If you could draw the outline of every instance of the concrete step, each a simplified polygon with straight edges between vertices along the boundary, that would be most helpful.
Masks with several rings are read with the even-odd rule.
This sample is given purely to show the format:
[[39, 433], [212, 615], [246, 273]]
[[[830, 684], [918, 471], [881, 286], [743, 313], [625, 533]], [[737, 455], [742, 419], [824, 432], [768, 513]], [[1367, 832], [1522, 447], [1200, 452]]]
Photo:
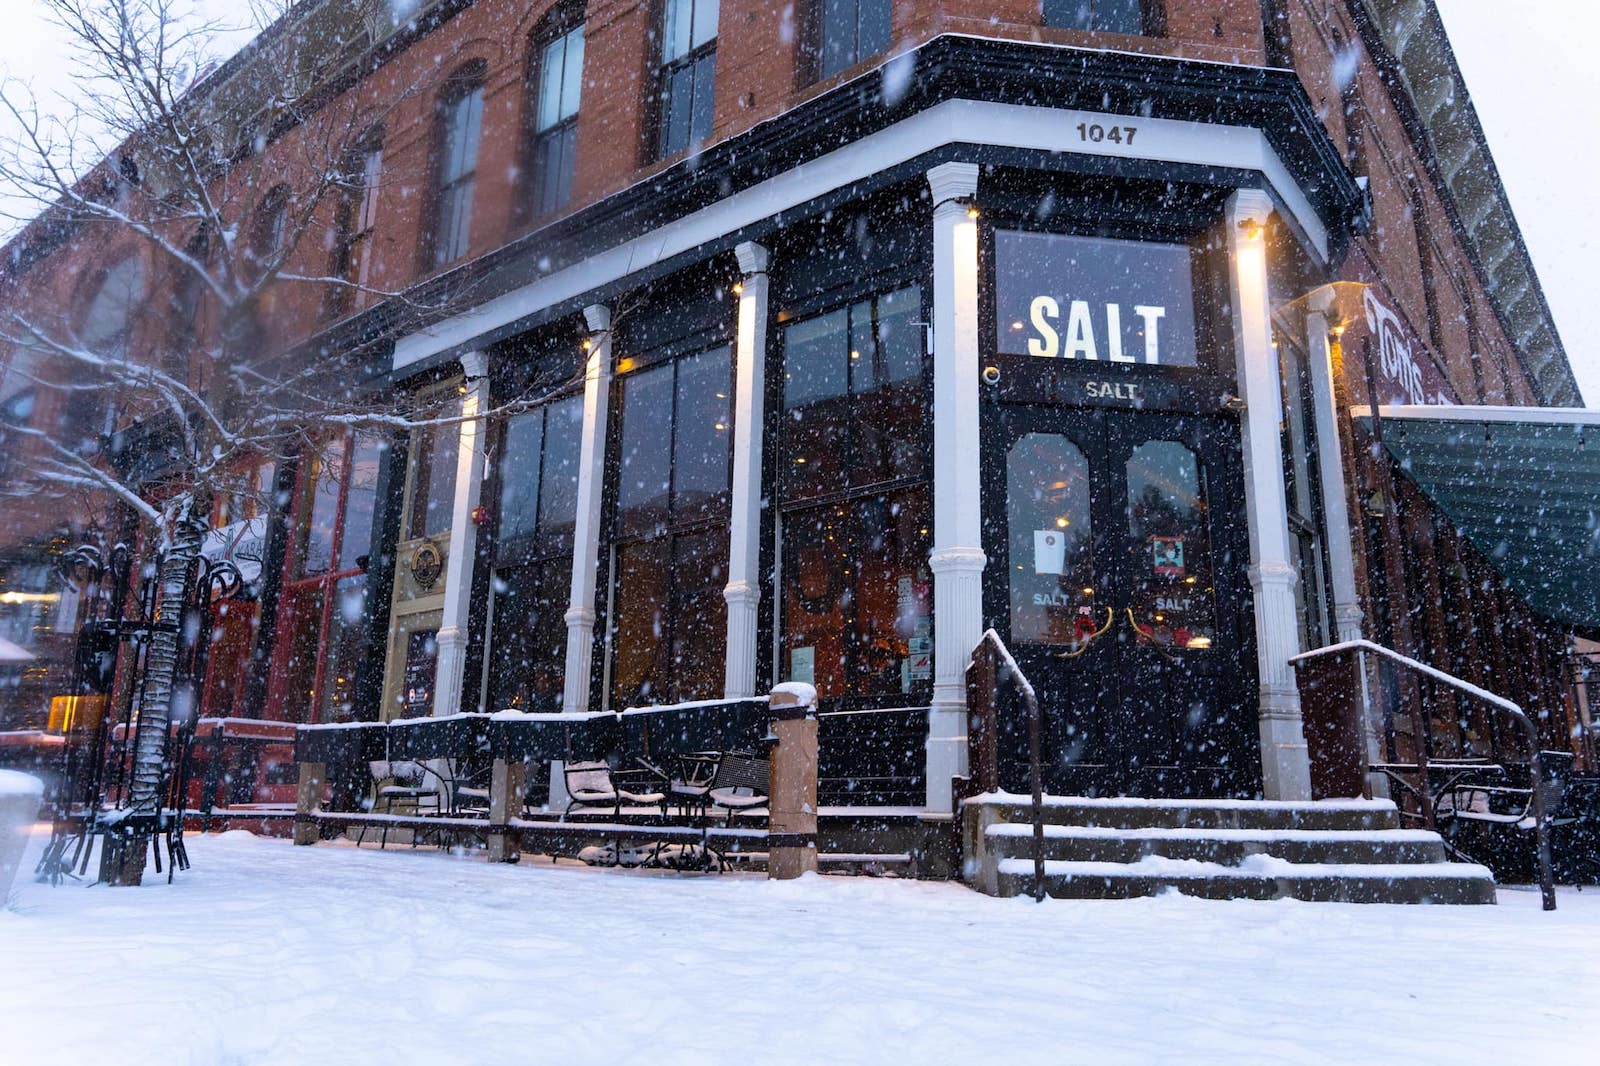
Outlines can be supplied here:
[[[1443, 863], [1448, 858], [1439, 835], [1419, 830], [1287, 830], [1160, 828], [1117, 829], [1102, 827], [1046, 825], [1043, 853], [1046, 859], [1081, 862], [1134, 863], [1148, 855], [1237, 866], [1252, 855], [1267, 855], [1300, 864], [1386, 864]], [[987, 830], [989, 849], [1000, 859], [1032, 859], [1032, 826], [1019, 821], [990, 825]]]
[[[1211, 899], [1293, 899], [1316, 902], [1432, 904], [1494, 904], [1494, 881], [1485, 867], [1454, 863], [1342, 865], [1294, 864], [1264, 856], [1239, 866], [1149, 856], [1136, 863], [1046, 862], [1045, 892], [1055, 898], [1114, 899], [1156, 895], [1169, 891]], [[998, 863], [997, 896], [1019, 896], [1032, 890], [1032, 861], [1006, 858]]]
[[[1312, 802], [1284, 802], [1217, 799], [1149, 799], [1130, 797], [1046, 797], [1042, 817], [1047, 824], [1118, 828], [1187, 828], [1261, 830], [1390, 830], [1399, 828], [1398, 812], [1392, 802], [1384, 800], [1336, 800]], [[989, 810], [989, 821], [1031, 822], [1030, 800], [1025, 796], [998, 792], [967, 801], [968, 808], [978, 804]]]

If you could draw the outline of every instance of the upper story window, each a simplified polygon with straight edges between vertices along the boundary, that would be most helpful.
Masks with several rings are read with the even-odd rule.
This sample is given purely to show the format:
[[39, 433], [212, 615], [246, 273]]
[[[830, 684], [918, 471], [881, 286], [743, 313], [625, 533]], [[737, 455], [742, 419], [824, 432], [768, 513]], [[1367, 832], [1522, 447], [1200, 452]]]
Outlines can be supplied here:
[[288, 185], [280, 184], [270, 189], [263, 197], [257, 210], [251, 235], [250, 248], [251, 257], [258, 270], [264, 270], [277, 265], [277, 261], [283, 252], [287, 238], [288, 215], [290, 195]]
[[81, 341], [88, 349], [99, 354], [124, 356], [133, 315], [145, 298], [146, 280], [144, 265], [137, 256], [128, 256], [109, 268], [104, 274], [85, 311], [80, 332]]
[[1156, 33], [1157, 4], [1151, 0], [1042, 0], [1045, 26], [1089, 31], [1139, 35]]
[[826, 78], [886, 50], [890, 42], [891, 0], [816, 0], [814, 7], [813, 44], [817, 78]]
[[712, 130], [718, 0], [664, 0], [659, 90], [660, 104], [658, 151], [660, 157], [670, 156], [709, 136]]
[[483, 106], [482, 66], [471, 66], [454, 78], [451, 89], [441, 101], [440, 114], [438, 187], [432, 248], [434, 266], [442, 266], [465, 255], [469, 246], [470, 225]]
[[531, 165], [532, 212], [541, 216], [560, 209], [570, 200], [575, 161], [577, 118], [581, 100], [584, 39], [581, 4], [566, 4], [549, 14], [535, 36], [535, 67], [532, 80], [533, 110]]
[[329, 314], [345, 314], [355, 306], [357, 291], [369, 285], [380, 176], [382, 171], [382, 146], [376, 135], [347, 158], [341, 183], [341, 197], [338, 205], [332, 275], [343, 280], [346, 284], [335, 284], [329, 293]]

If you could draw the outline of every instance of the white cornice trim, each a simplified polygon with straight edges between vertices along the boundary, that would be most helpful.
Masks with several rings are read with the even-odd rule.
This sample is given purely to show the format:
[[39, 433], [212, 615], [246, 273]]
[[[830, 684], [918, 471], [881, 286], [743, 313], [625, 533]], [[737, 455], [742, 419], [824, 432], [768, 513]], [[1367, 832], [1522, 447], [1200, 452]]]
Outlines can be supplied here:
[[[859, 181], [949, 145], [965, 144], [1209, 166], [1260, 173], [1281, 207], [1320, 259], [1327, 260], [1329, 236], [1311, 203], [1258, 128], [965, 100], [949, 100], [662, 226], [396, 341], [392, 366], [398, 370], [471, 341], [550, 306], [567, 301]], [[1114, 124], [1137, 129], [1131, 142], [1087, 141], [1076, 127]]]

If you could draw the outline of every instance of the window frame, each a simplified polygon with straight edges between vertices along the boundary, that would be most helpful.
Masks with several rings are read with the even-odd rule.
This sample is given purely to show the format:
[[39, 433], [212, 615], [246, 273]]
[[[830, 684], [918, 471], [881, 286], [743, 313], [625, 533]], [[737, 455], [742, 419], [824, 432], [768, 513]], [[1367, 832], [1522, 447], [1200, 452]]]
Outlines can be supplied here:
[[[602, 575], [607, 578], [605, 594], [604, 667], [600, 681], [603, 704], [617, 710], [632, 702], [616, 693], [619, 605], [623, 605], [621, 557], [626, 550], [645, 544], [660, 544], [670, 559], [674, 557], [680, 540], [720, 532], [725, 572], [731, 549], [732, 488], [735, 428], [734, 398], [737, 364], [735, 343], [731, 337], [700, 335], [685, 339], [634, 363], [625, 357], [618, 358], [618, 365], [627, 369], [616, 374], [611, 392], [606, 465], [607, 501]], [[679, 425], [680, 369], [687, 360], [721, 351], [727, 353], [726, 402], [726, 488], [714, 511], [703, 509], [686, 516], [677, 513], [678, 466], [676, 448]], [[624, 512], [621, 501], [627, 382], [663, 368], [671, 369], [672, 408], [668, 428], [669, 452], [666, 519], [647, 529], [624, 531]], [[677, 582], [677, 567], [669, 567], [664, 592], [663, 628], [654, 652], [658, 658], [675, 644], [681, 619], [675, 607], [683, 592]], [[668, 679], [656, 692], [667, 692], [669, 703], [688, 698], [680, 689], [679, 670], [669, 662]]]
[[[322, 722], [327, 670], [333, 654], [331, 634], [340, 583], [358, 576], [369, 582], [364, 594], [369, 600], [373, 593], [369, 569], [359, 563], [367, 552], [347, 557], [345, 539], [355, 459], [363, 436], [378, 445], [380, 457], [384, 446], [382, 437], [352, 431], [342, 432], [336, 453], [329, 445], [329, 456], [338, 455], [340, 472], [329, 550], [329, 568], [323, 572], [305, 573], [304, 565], [319, 479], [311, 475], [315, 456], [301, 456], [291, 515], [293, 533], [282, 562], [279, 602], [288, 613], [281, 618], [275, 641], [272, 690], [267, 704], [285, 712], [291, 702], [300, 703], [288, 687], [293, 679], [291, 664], [302, 623], [316, 622], [317, 651], [312, 673], [312, 688], [305, 701], [303, 716], [308, 725]], [[368, 542], [378, 526], [382, 504], [375, 494]], [[300, 604], [313, 595], [321, 595], [315, 611], [301, 616]]]
[[1073, 2], [1089, 3], [1091, 7], [1091, 25], [1086, 27], [1054, 24], [1049, 19], [1048, 8], [1051, 0], [1040, 0], [1040, 20], [1043, 27], [1083, 33], [1110, 33], [1135, 36], [1160, 37], [1166, 35], [1166, 16], [1164, 0], [1139, 0], [1140, 12], [1140, 29], [1135, 31], [1116, 29], [1103, 29], [1093, 25], [1095, 0], [1073, 0]]
[[[715, 121], [716, 52], [720, 33], [720, 0], [661, 0], [655, 78], [655, 116], [654, 159], [665, 160], [682, 153], [712, 137]], [[681, 145], [671, 142], [671, 87], [675, 76], [686, 75], [689, 81], [687, 138]], [[668, 18], [675, 5], [687, 5], [690, 13], [689, 48], [681, 54], [668, 58]], [[711, 117], [700, 136], [696, 136], [695, 121], [698, 82], [696, 76], [700, 62], [710, 61], [710, 73], [705, 87], [711, 98], [707, 109]], [[699, 44], [695, 44], [694, 20], [703, 6], [716, 7], [718, 24], [714, 33]]]
[[344, 186], [336, 211], [335, 242], [329, 273], [348, 284], [334, 284], [328, 293], [327, 310], [329, 317], [339, 317], [355, 309], [360, 292], [368, 283], [377, 219], [379, 186], [383, 167], [383, 132], [379, 130], [367, 135], [346, 157], [342, 182]]
[[[848, 23], [853, 43], [848, 51], [848, 60], [829, 70], [827, 63], [831, 6], [834, 0], [811, 0], [806, 27], [804, 73], [806, 81], [813, 82], [830, 78], [872, 58], [885, 54], [893, 44], [893, 0], [843, 0], [851, 4], [854, 16]], [[861, 38], [863, 30], [862, 8], [869, 4], [882, 4], [886, 35], [881, 45], [871, 51], [864, 51]]]
[[[562, 3], [546, 14], [529, 38], [525, 133], [524, 189], [518, 206], [525, 220], [543, 217], [561, 211], [571, 200], [572, 186], [576, 171], [576, 129], [582, 102], [587, 45], [585, 11], [582, 3]], [[556, 43], [562, 43], [561, 60], [563, 65], [556, 120], [548, 125], [541, 125], [545, 99], [546, 53]], [[560, 145], [563, 155], [564, 182], [553, 198], [549, 193], [547, 168], [542, 165], [546, 149], [549, 144]], [[576, 100], [569, 114], [564, 114], [569, 77], [565, 67], [573, 57], [573, 35], [576, 35], [579, 66], [576, 83]]]
[[[436, 101], [434, 169], [431, 205], [425, 243], [427, 270], [435, 271], [458, 261], [470, 253], [472, 216], [476, 190], [476, 179], [481, 145], [487, 66], [483, 60], [472, 60], [460, 66], [447, 80]], [[452, 145], [452, 134], [457, 131], [456, 119], [464, 102], [468, 104], [461, 129], [471, 131], [470, 146], [464, 133], [462, 144]], [[452, 176], [452, 156], [460, 156], [467, 165]]]
[[[899, 271], [875, 274], [855, 285], [807, 296], [779, 317], [780, 325], [770, 346], [769, 380], [774, 383], [768, 405], [771, 420], [767, 434], [775, 468], [771, 491], [773, 564], [772, 569], [773, 628], [770, 646], [774, 679], [787, 679], [790, 672], [788, 634], [785, 624], [786, 562], [785, 530], [802, 517], [826, 509], [859, 508], [875, 500], [923, 494], [927, 508], [928, 547], [932, 545], [933, 496], [932, 419], [933, 360], [927, 349], [927, 324], [931, 319], [932, 288], [921, 273]], [[786, 493], [782, 471], [789, 455], [784, 390], [788, 329], [843, 310], [847, 316], [853, 307], [871, 300], [874, 328], [879, 321], [878, 304], [883, 298], [912, 289], [919, 290], [919, 309], [914, 323], [922, 327], [918, 346], [922, 363], [917, 387], [922, 398], [916, 454], [922, 458], [921, 470], [818, 494], [791, 496]], [[932, 697], [932, 678], [913, 681], [910, 693], [822, 693], [825, 706], [852, 710], [907, 705], [925, 705]], [[857, 399], [853, 386], [847, 381], [850, 421], [845, 436], [848, 441], [856, 439]], [[930, 609], [930, 640], [938, 624]], [[860, 526], [851, 526], [850, 537], [860, 537]], [[854, 671], [854, 658], [845, 672]]]

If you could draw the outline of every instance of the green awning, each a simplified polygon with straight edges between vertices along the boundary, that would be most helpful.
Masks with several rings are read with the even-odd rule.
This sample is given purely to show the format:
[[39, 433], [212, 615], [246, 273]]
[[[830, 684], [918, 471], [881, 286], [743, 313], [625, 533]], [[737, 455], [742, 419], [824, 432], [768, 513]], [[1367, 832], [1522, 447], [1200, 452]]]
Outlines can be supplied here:
[[[1385, 445], [1405, 474], [1421, 488], [1531, 606], [1549, 619], [1586, 628], [1600, 627], [1600, 410], [1477, 406], [1379, 406]], [[1371, 430], [1371, 409], [1357, 406], [1351, 416]]]

